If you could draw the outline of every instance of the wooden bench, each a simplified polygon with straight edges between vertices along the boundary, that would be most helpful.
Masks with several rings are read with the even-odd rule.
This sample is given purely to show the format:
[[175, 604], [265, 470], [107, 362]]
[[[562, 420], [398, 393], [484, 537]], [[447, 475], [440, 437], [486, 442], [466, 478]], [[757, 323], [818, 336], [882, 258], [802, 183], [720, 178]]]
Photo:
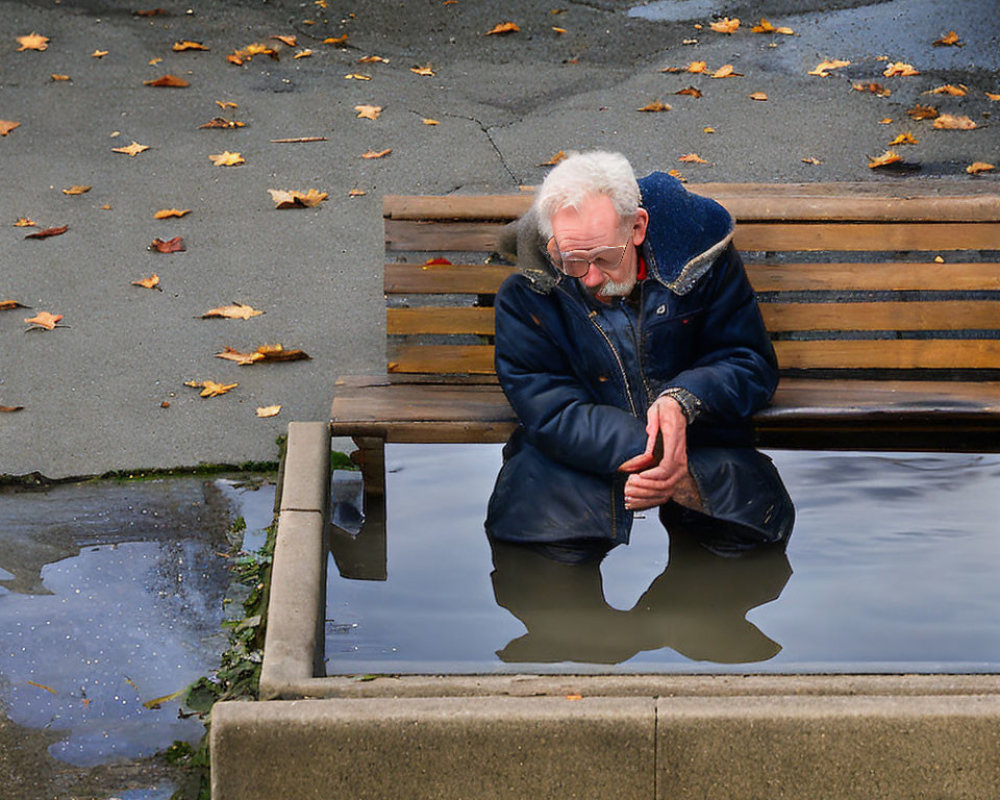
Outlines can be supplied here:
[[[1000, 187], [995, 180], [958, 182], [772, 185], [760, 184], [703, 184], [688, 188], [720, 201], [737, 219], [735, 244], [742, 253], [778, 356], [782, 378], [772, 404], [754, 417], [758, 444], [763, 447], [819, 449], [1000, 451]], [[352, 436], [360, 448], [368, 494], [379, 494], [383, 486], [385, 442], [503, 442], [518, 423], [493, 374], [493, 294], [513, 269], [494, 254], [499, 229], [530, 207], [530, 195], [506, 196], [384, 197], [387, 374], [338, 378], [331, 416], [332, 434]]]

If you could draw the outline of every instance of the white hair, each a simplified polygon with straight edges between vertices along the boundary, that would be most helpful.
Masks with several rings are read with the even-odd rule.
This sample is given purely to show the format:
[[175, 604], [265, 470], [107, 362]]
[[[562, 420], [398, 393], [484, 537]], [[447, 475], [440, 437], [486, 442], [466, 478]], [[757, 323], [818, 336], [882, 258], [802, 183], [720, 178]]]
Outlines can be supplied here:
[[548, 174], [538, 191], [534, 204], [540, 232], [547, 238], [552, 236], [551, 218], [554, 214], [566, 207], [578, 208], [588, 196], [603, 195], [610, 198], [620, 218], [625, 221], [633, 217], [640, 204], [640, 191], [632, 168], [625, 156], [619, 153], [603, 151], [572, 152]]

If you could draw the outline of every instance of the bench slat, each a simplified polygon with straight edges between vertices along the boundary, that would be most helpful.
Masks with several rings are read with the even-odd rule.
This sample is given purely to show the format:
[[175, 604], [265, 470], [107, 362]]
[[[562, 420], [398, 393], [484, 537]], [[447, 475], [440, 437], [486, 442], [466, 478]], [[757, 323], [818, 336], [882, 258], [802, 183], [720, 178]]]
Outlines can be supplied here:
[[508, 275], [516, 271], [515, 267], [500, 265], [469, 265], [465, 264], [431, 265], [388, 263], [385, 267], [384, 292], [391, 294], [494, 294]]
[[825, 290], [832, 291], [902, 291], [906, 290], [957, 291], [1000, 290], [1000, 263], [926, 263], [882, 262], [878, 263], [822, 263], [773, 265], [763, 264], [747, 264], [747, 273], [756, 292]]
[[801, 331], [929, 331], [995, 329], [1000, 325], [1000, 301], [941, 301], [820, 303], [761, 303], [760, 307], [767, 329], [772, 332]]
[[387, 334], [403, 335], [420, 334], [471, 334], [494, 335], [494, 316], [492, 308], [469, 307], [422, 307], [418, 308], [387, 308]]

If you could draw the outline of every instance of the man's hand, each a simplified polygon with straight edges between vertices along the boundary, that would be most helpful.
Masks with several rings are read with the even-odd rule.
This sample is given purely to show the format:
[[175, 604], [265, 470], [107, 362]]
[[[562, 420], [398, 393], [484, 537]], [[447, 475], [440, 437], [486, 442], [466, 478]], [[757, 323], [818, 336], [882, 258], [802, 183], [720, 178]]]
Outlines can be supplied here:
[[625, 489], [626, 509], [641, 510], [661, 505], [671, 499], [681, 483], [686, 482], [688, 477], [686, 443], [687, 420], [678, 402], [673, 397], [660, 397], [648, 409], [646, 430], [648, 437], [645, 452], [625, 462], [619, 467], [619, 471], [632, 473], [626, 481]]

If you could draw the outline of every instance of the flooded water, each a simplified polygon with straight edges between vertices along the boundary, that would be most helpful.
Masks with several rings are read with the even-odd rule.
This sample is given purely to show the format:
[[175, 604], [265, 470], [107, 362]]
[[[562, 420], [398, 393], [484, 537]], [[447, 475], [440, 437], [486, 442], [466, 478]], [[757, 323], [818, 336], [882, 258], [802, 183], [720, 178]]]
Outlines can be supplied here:
[[[121, 483], [104, 481], [61, 485], [38, 491], [0, 490], [0, 732], [0, 797], [102, 796], [86, 770], [102, 772], [117, 797], [150, 800], [169, 797], [175, 787], [150, 768], [144, 781], [127, 763], [149, 757], [179, 739], [196, 744], [205, 730], [198, 718], [178, 719], [180, 698], [151, 702], [177, 693], [195, 679], [216, 669], [227, 638], [222, 629], [223, 601], [229, 582], [227, 532], [235, 516], [245, 516], [250, 533], [270, 524], [274, 486], [244, 485], [224, 479], [175, 478]], [[71, 790], [59, 782], [62, 774], [83, 782]]]
[[[492, 554], [483, 531], [486, 505], [500, 461], [499, 445], [398, 445], [388, 447], [387, 530], [385, 541], [335, 534], [329, 566], [326, 650], [328, 674], [554, 672], [787, 672], [1000, 672], [1000, 594], [1000, 455], [770, 451], [797, 508], [796, 524], [787, 551], [746, 559], [722, 559], [669, 539], [654, 513], [636, 523], [630, 545], [614, 549], [598, 570], [579, 569], [507, 552]], [[338, 494], [347, 495], [350, 476], [344, 475]], [[337, 564], [354, 578], [341, 577]]]

